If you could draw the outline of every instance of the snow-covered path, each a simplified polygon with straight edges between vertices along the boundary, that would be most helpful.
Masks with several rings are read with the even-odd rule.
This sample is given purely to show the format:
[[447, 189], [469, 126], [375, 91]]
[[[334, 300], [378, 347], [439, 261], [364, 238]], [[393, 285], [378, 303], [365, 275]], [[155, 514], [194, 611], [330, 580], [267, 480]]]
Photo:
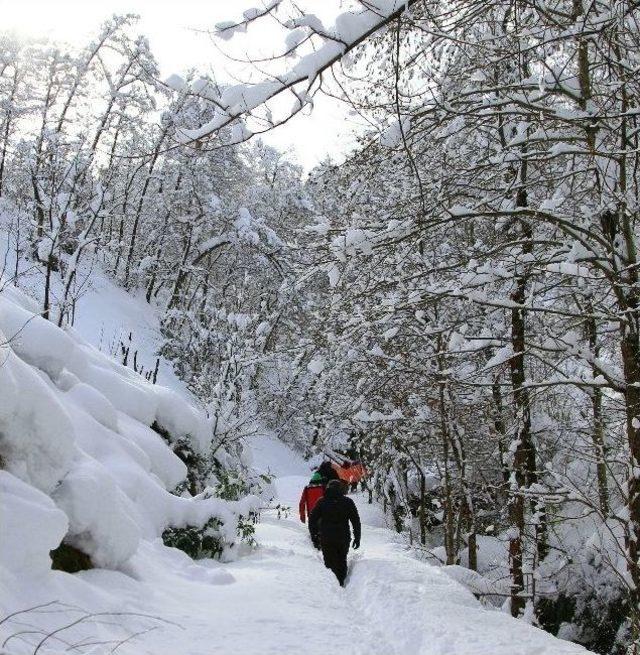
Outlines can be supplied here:
[[[299, 494], [308, 477], [308, 466], [281, 443], [266, 439], [254, 445], [255, 463], [278, 474], [276, 485], [281, 502], [293, 508], [288, 518], [281, 518], [266, 512], [258, 528], [259, 550], [228, 565], [209, 560], [194, 562], [178, 550], [164, 548], [160, 542], [145, 542], [124, 573], [96, 569], [73, 576], [57, 573], [55, 588], [25, 589], [25, 606], [56, 599], [99, 610], [137, 612], [154, 615], [173, 623], [142, 635], [118, 648], [118, 655], [325, 655], [330, 651], [346, 655], [575, 655], [588, 652], [576, 645], [556, 639], [505, 614], [482, 608], [472, 595], [441, 570], [416, 560], [385, 526], [380, 511], [356, 496], [363, 521], [362, 548], [350, 556], [350, 571], [346, 588], [340, 588], [309, 542], [306, 525], [299, 523], [296, 510]], [[113, 638], [109, 624], [92, 628], [92, 638]]]
[[[569, 655], [588, 652], [576, 645], [560, 641], [503, 613], [484, 609], [468, 592], [439, 569], [417, 561], [386, 527], [380, 510], [355, 496], [363, 521], [362, 549], [350, 555], [350, 572], [345, 590], [339, 587], [333, 575], [323, 567], [320, 555], [310, 545], [306, 525], [299, 523], [296, 510], [299, 494], [308, 477], [308, 466], [280, 444], [267, 439], [254, 446], [256, 463], [279, 474], [276, 484], [280, 501], [293, 509], [287, 519], [265, 514], [258, 528], [259, 552], [224, 566], [209, 561], [195, 564], [176, 553], [173, 562], [147, 567], [138, 562], [135, 573], [155, 590], [164, 589], [166, 601], [159, 597], [154, 598], [155, 611], [185, 627], [186, 632], [164, 631], [152, 649], [154, 653], [222, 654], [227, 655], [324, 655], [328, 652], [338, 652], [342, 655]], [[167, 608], [182, 607], [181, 611], [167, 616]]]

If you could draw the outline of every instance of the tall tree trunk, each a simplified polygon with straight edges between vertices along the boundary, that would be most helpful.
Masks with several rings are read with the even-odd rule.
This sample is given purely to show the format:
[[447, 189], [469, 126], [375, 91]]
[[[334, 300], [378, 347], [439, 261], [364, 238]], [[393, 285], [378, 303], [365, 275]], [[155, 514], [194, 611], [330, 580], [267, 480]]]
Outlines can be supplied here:
[[46, 319], [50, 319], [51, 302], [50, 304], [51, 284], [51, 278], [54, 267], [53, 244], [51, 250], [47, 258], [45, 274], [45, 284], [42, 316]]
[[[596, 470], [600, 510], [606, 518], [610, 513], [610, 507], [608, 485], [608, 477], [606, 463], [606, 450], [604, 438], [604, 426], [602, 408], [603, 393], [600, 388], [594, 387], [590, 393], [592, 408], [592, 417], [593, 423], [591, 431], [591, 436], [596, 462]], [[600, 349], [596, 321], [593, 315], [594, 309], [590, 301], [586, 308], [588, 315], [586, 324], [591, 354], [595, 358], [599, 357]], [[595, 378], [600, 372], [593, 366], [592, 374]]]
[[125, 262], [124, 283], [125, 288], [129, 288], [131, 265], [132, 265], [139, 226], [146, 198], [149, 191], [156, 165], [160, 156], [162, 147], [167, 134], [167, 129], [164, 129], [160, 135], [154, 152], [149, 163], [149, 167], [138, 202], [132, 227], [127, 255]]
[[[509, 531], [509, 560], [511, 579], [511, 614], [515, 617], [521, 615], [525, 607], [523, 561], [526, 508], [525, 503], [525, 494], [532, 470], [535, 470], [535, 454], [533, 450], [531, 434], [530, 396], [526, 386], [525, 359], [526, 342], [525, 305], [528, 276], [528, 256], [533, 252], [531, 227], [527, 221], [521, 221], [521, 231], [525, 242], [522, 249], [521, 269], [517, 274], [515, 282], [516, 286], [510, 298], [516, 304], [511, 311], [511, 342], [513, 354], [510, 360], [510, 370], [516, 413], [515, 432], [511, 449], [513, 456], [510, 479], [510, 495], [508, 503]], [[523, 184], [517, 192], [516, 207], [527, 207], [527, 195]], [[524, 162], [521, 166], [521, 183], [525, 183], [526, 171]]]
[[[453, 420], [449, 416], [449, 426], [447, 434], [451, 441], [452, 453], [459, 472], [461, 491], [460, 509], [459, 513], [460, 521], [460, 527], [464, 526], [468, 555], [468, 567], [472, 570], [477, 570], [477, 531], [473, 492], [468, 476], [468, 469], [463, 441]], [[449, 384], [447, 384], [446, 390], [451, 410], [448, 414], [455, 412], [455, 407]]]
[[422, 545], [426, 545], [427, 538], [426, 529], [426, 481], [424, 472], [421, 467], [418, 467], [418, 472], [420, 476], [420, 498], [419, 513], [418, 517], [419, 521], [420, 541]]
[[8, 107], [6, 116], [4, 133], [3, 138], [2, 152], [0, 154], [0, 197], [2, 196], [4, 184], [4, 174], [10, 134], [13, 121], [13, 102], [14, 104], [18, 83], [18, 65], [16, 61], [14, 64], [14, 70], [13, 81], [10, 94], [8, 101]]
[[167, 307], [168, 310], [173, 309], [178, 303], [183, 286], [188, 277], [187, 262], [191, 251], [192, 239], [192, 228], [190, 223], [184, 244], [184, 248], [180, 264], [174, 284]]
[[629, 121], [628, 114], [632, 105], [629, 95], [628, 84], [629, 73], [625, 64], [618, 37], [618, 29], [614, 29], [611, 38], [611, 47], [616, 59], [614, 69], [620, 82], [620, 110], [618, 173], [619, 199], [617, 213], [623, 248], [617, 249], [614, 241], [612, 254], [614, 263], [622, 251], [625, 265], [620, 274], [624, 298], [623, 307], [625, 320], [622, 324], [621, 350], [625, 383], [626, 429], [630, 459], [627, 478], [628, 501], [628, 525], [626, 539], [626, 551], [628, 572], [631, 579], [629, 598], [634, 653], [638, 653], [640, 642], [640, 427], [640, 314], [638, 262], [635, 221], [637, 212], [627, 207], [627, 194], [630, 187], [627, 170], [627, 149], [634, 146], [629, 141]]
[[640, 637], [640, 567], [639, 559], [640, 549], [640, 340], [638, 330], [640, 323], [640, 314], [636, 304], [633, 317], [628, 315], [628, 320], [633, 322], [633, 327], [625, 325], [621, 347], [626, 387], [625, 393], [626, 427], [630, 458], [628, 482], [628, 505], [629, 521], [625, 541], [628, 568], [631, 580], [629, 599], [632, 617], [633, 637], [637, 642]]
[[449, 450], [448, 439], [444, 438], [443, 443], [444, 477], [444, 527], [445, 531], [444, 538], [444, 542], [446, 557], [446, 564], [451, 565], [455, 563], [455, 556], [456, 556], [454, 544], [455, 540], [455, 515], [453, 503], [449, 456]]
[[504, 410], [503, 405], [502, 394], [499, 377], [495, 376], [492, 386], [492, 394], [494, 410], [494, 417], [493, 424], [498, 443], [498, 451], [502, 476], [502, 481], [501, 490], [506, 498], [508, 495], [510, 474], [509, 465], [506, 459], [507, 452], [506, 437], [507, 432], [503, 412]]

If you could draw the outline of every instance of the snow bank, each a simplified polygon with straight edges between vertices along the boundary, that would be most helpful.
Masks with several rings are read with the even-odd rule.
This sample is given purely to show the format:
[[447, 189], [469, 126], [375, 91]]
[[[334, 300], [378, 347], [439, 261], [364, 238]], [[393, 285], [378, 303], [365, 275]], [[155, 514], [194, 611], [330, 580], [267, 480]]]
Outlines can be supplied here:
[[51, 570], [49, 552], [63, 541], [88, 554], [96, 567], [120, 569], [137, 553], [143, 540], [156, 541], [167, 527], [202, 526], [214, 516], [220, 519], [229, 542], [236, 541], [237, 517], [256, 510], [260, 503], [254, 496], [233, 503], [215, 498], [180, 497], [170, 492], [186, 478], [187, 468], [152, 425], [160, 426], [170, 442], [186, 440], [196, 452], [206, 453], [210, 445], [211, 426], [208, 416], [174, 391], [154, 384], [90, 346], [73, 330], [66, 331], [37, 315], [34, 303], [20, 291], [5, 284], [0, 296], [0, 503], [2, 526], [0, 574], [7, 571], [15, 576], [41, 574]]
[[122, 431], [132, 443], [136, 444], [149, 457], [150, 472], [157, 477], [163, 486], [168, 489], [173, 489], [187, 476], [187, 469], [184, 463], [176, 457], [164, 440], [158, 439], [158, 435], [155, 431], [126, 415], [121, 413], [119, 419], [119, 424]]
[[[74, 428], [67, 413], [39, 372], [18, 357], [12, 345], [5, 345], [0, 352], [0, 455], [7, 469], [32, 486], [45, 492], [50, 492], [61, 478], [68, 472], [74, 453]], [[0, 344], [6, 340], [0, 331]]]
[[0, 523], [2, 527], [2, 537], [0, 541], [0, 563], [10, 571], [18, 572], [22, 575], [39, 576], [50, 570], [51, 566], [49, 551], [57, 547], [67, 531], [68, 520], [64, 513], [58, 509], [49, 497], [7, 472], [0, 470]]
[[22, 359], [47, 373], [52, 377], [57, 377], [65, 366], [76, 356], [81, 355], [76, 350], [72, 341], [63, 331], [58, 329], [54, 324], [44, 319], [27, 308], [30, 303], [25, 299], [20, 302], [19, 292], [13, 288], [11, 298], [4, 291], [0, 296], [0, 329], [4, 334], [11, 347]]
[[125, 367], [109, 360], [101, 355], [102, 361], [96, 357], [86, 365], [83, 370], [71, 369], [81, 380], [96, 388], [114, 405], [124, 412], [142, 423], [150, 425], [155, 420], [157, 409], [157, 403], [150, 385], [145, 385], [143, 378], [131, 379], [131, 371]]
[[190, 437], [192, 441], [192, 445], [197, 452], [204, 453], [210, 441], [211, 428], [208, 419], [174, 391], [163, 387], [155, 387], [156, 414], [155, 421], [175, 439]]
[[476, 596], [489, 597], [496, 596], [501, 602], [509, 594], [510, 589], [507, 581], [493, 581], [483, 576], [479, 573], [463, 566], [455, 565], [449, 565], [442, 568], [447, 575], [459, 583]]
[[53, 494], [53, 498], [59, 508], [63, 510], [69, 519], [70, 524], [67, 540], [70, 544], [90, 555], [94, 564], [100, 567], [116, 567], [131, 557], [139, 546], [140, 530], [129, 510], [129, 501], [112, 476], [95, 460], [85, 455], [64, 478]]
[[576, 655], [588, 652], [582, 646], [559, 640], [549, 634], [522, 621], [513, 619], [508, 613], [487, 608], [474, 598], [473, 593], [495, 593], [495, 589], [480, 575], [459, 567], [435, 567], [419, 562], [405, 546], [391, 541], [389, 531], [364, 528], [362, 551], [354, 556], [345, 591], [351, 604], [361, 616], [366, 616], [372, 630], [377, 630], [380, 650], [368, 652], [410, 653], [417, 655]]
[[71, 387], [67, 393], [69, 397], [100, 423], [104, 426], [116, 432], [118, 431], [118, 423], [117, 414], [114, 406], [105, 396], [95, 389], [87, 384], [78, 382]]

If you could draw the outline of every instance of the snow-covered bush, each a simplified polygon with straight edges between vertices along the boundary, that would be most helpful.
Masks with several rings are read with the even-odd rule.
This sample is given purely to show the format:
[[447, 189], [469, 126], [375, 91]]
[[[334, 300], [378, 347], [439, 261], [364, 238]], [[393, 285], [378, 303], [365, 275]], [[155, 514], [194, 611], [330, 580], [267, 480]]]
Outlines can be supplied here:
[[606, 521], [594, 516], [579, 516], [574, 503], [567, 503], [565, 514], [575, 516], [569, 525], [559, 524], [553, 532], [550, 539], [552, 549], [539, 567], [537, 574], [541, 593], [536, 602], [536, 611], [540, 624], [555, 635], [583, 644], [594, 652], [610, 655], [622, 655], [626, 652], [630, 636], [630, 613], [628, 588], [625, 580], [624, 533], [619, 517], [611, 518]]
[[220, 530], [221, 523], [218, 518], [212, 517], [205, 525], [199, 528], [194, 526], [187, 526], [183, 528], [167, 528], [162, 535], [163, 542], [167, 546], [176, 548], [183, 551], [193, 559], [210, 558], [219, 558], [224, 551], [226, 545]]
[[[165, 545], [180, 549], [194, 559], [209, 558], [226, 559], [231, 558], [241, 545], [250, 547], [255, 546], [255, 525], [259, 518], [259, 512], [257, 507], [249, 508], [243, 513], [235, 513], [231, 521], [214, 515], [202, 526], [188, 525], [181, 527], [169, 527], [162, 533], [162, 538]], [[239, 480], [230, 482], [230, 475], [224, 481], [215, 488], [207, 488], [197, 499], [219, 498], [235, 501], [246, 496], [247, 484]]]
[[[189, 400], [150, 382], [84, 343], [72, 330], [65, 331], [35, 315], [30, 299], [13, 287], [0, 286], [0, 321], [3, 331], [0, 337], [0, 457], [0, 495], [3, 519], [0, 565], [15, 575], [43, 575], [52, 565], [75, 570], [91, 566], [119, 569], [137, 552], [142, 541], [158, 539], [166, 530], [188, 528], [204, 535], [204, 549], [214, 554], [237, 552], [236, 543], [251, 542], [260, 501], [239, 478], [221, 477], [220, 494], [214, 488], [196, 497], [186, 491], [181, 497], [171, 492], [186, 479], [189, 469], [150, 425], [160, 426], [171, 442], [183, 444], [209, 462], [211, 420]], [[230, 464], [233, 458], [220, 450], [220, 457]], [[214, 536], [220, 545], [213, 548]]]
[[[259, 508], [255, 506], [235, 513], [232, 521], [225, 525], [219, 517], [214, 516], [202, 526], [189, 525], [167, 528], [162, 535], [165, 545], [180, 549], [194, 559], [209, 558], [230, 558], [242, 544], [250, 547], [255, 546], [255, 526], [259, 519]], [[190, 450], [190, 455], [182, 461], [198, 465], [191, 480], [195, 484], [207, 479], [211, 486], [207, 486], [195, 499], [220, 499], [232, 502], [238, 502], [247, 497], [271, 498], [271, 477], [264, 474], [254, 474], [238, 460], [235, 467], [225, 466], [218, 457], [212, 457], [209, 463], [204, 457], [195, 457]], [[185, 442], [177, 442], [181, 449], [176, 451], [182, 459], [185, 452]], [[177, 492], [184, 493], [186, 489], [184, 483], [177, 487]]]

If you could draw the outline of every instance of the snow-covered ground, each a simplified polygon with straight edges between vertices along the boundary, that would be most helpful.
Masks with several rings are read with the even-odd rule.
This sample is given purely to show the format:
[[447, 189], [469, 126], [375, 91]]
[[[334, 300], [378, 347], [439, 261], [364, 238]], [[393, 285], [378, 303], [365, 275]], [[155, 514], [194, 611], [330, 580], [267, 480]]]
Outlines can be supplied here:
[[[308, 479], [309, 466], [281, 444], [266, 438], [254, 445], [254, 464], [267, 465], [278, 477], [276, 483], [279, 501], [294, 508], [288, 518], [279, 520], [271, 515], [265, 516], [258, 532], [261, 550], [257, 557], [260, 570], [273, 568], [276, 572], [266, 575], [265, 595], [272, 594], [272, 607], [260, 605], [255, 618], [258, 626], [265, 626], [263, 638], [256, 641], [257, 629], [238, 635], [236, 642], [224, 642], [223, 653], [251, 653], [254, 643], [260, 644], [260, 653], [298, 653], [308, 655], [337, 651], [345, 655], [565, 655], [588, 652], [580, 646], [559, 640], [502, 612], [486, 609], [465, 589], [439, 568], [418, 561], [398, 536], [386, 527], [384, 517], [378, 505], [368, 505], [364, 496], [354, 495], [363, 523], [362, 547], [349, 555], [350, 570], [345, 589], [339, 587], [332, 573], [323, 567], [320, 555], [313, 550], [308, 539], [306, 526], [300, 523], [295, 510], [301, 489]], [[243, 568], [243, 562], [235, 562], [228, 568], [232, 575], [237, 567]], [[271, 627], [281, 637], [272, 644]], [[264, 586], [261, 575], [254, 596]]]
[[[255, 655], [281, 654], [312, 655], [339, 652], [343, 655], [561, 655], [587, 653], [581, 647], [555, 638], [501, 612], [484, 609], [469, 593], [440, 569], [418, 561], [385, 525], [380, 510], [355, 496], [364, 524], [361, 550], [350, 555], [350, 572], [346, 588], [341, 589], [308, 540], [306, 526], [300, 523], [295, 510], [300, 491], [308, 476], [309, 466], [278, 441], [265, 437], [253, 441], [254, 465], [277, 475], [276, 486], [280, 502], [293, 508], [288, 517], [278, 518], [273, 510], [264, 512], [257, 535], [260, 546], [255, 552], [227, 565], [206, 559], [195, 563], [178, 550], [165, 548], [159, 540], [146, 542], [120, 571], [94, 570], [71, 575], [54, 572], [46, 584], [14, 586], [10, 607], [3, 601], [4, 613], [56, 600], [94, 611], [139, 613], [156, 617], [164, 622], [128, 615], [87, 622], [60, 636], [76, 642], [84, 637], [91, 641], [122, 639], [137, 632], [144, 632], [118, 648], [119, 653], [166, 655]], [[59, 612], [21, 616], [0, 626], [2, 640], [25, 627], [18, 621], [55, 628], [73, 620], [73, 615]], [[8, 652], [33, 652], [16, 638]], [[97, 646], [82, 652], [109, 652], [109, 648]], [[51, 652], [61, 652], [60, 645], [53, 640]]]
[[[138, 365], [146, 371], [155, 369], [156, 354], [162, 342], [158, 308], [147, 303], [142, 292], [128, 292], [120, 287], [94, 262], [88, 257], [80, 261], [78, 277], [82, 280], [82, 291], [77, 299], [73, 327], [68, 331], [106, 355], [120, 361], [122, 357], [120, 347], [121, 342], [130, 347], [129, 365], [131, 368], [134, 352], [138, 353]], [[44, 275], [39, 267], [35, 267], [27, 260], [20, 260], [17, 264], [12, 240], [8, 235], [4, 224], [9, 218], [3, 214], [0, 204], [0, 270], [5, 272], [0, 287], [11, 286], [12, 272], [18, 268], [19, 288], [35, 300], [34, 309], [41, 311]], [[171, 363], [160, 357], [157, 382], [174, 390], [195, 402], [186, 390], [185, 384], [175, 375]], [[51, 281], [51, 294], [55, 303], [62, 294], [62, 281], [55, 275]], [[53, 317], [57, 316], [57, 308]]]

